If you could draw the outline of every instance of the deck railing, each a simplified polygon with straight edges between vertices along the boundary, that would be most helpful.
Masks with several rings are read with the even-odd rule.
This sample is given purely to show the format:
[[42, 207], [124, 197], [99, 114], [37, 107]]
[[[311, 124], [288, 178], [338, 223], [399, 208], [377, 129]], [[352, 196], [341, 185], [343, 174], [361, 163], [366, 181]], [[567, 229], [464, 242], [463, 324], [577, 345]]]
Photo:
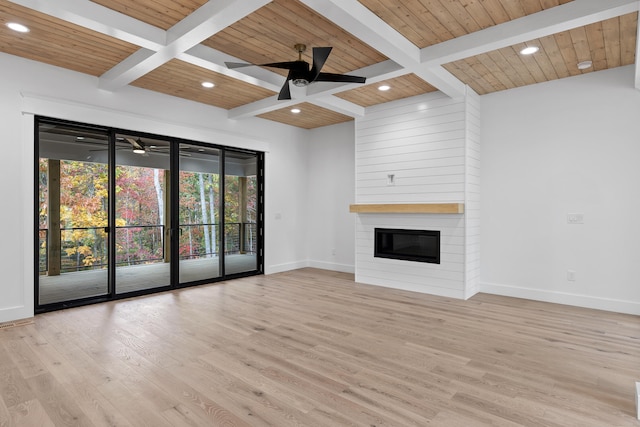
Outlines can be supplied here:
[[[71, 227], [60, 230], [61, 251], [60, 256], [60, 272], [65, 272], [107, 268], [107, 234], [104, 227]], [[116, 250], [115, 261], [117, 266], [143, 264], [163, 261], [165, 257], [165, 227], [161, 225], [128, 225], [116, 227]], [[180, 224], [179, 249], [181, 259], [197, 258], [218, 256], [220, 252], [220, 224]], [[257, 250], [257, 224], [249, 223], [225, 223], [224, 254], [255, 254]], [[40, 274], [47, 274], [52, 257], [49, 253], [49, 229], [42, 227], [39, 231], [39, 268]], [[205, 236], [209, 237], [209, 246], [205, 242]]]

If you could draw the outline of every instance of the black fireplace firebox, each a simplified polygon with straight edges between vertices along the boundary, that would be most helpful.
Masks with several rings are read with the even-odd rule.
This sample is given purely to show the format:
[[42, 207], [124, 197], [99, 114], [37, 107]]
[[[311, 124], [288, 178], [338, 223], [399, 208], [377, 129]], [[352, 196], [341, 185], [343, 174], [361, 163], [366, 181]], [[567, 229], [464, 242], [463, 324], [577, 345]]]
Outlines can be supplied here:
[[440, 264], [440, 231], [426, 230], [391, 229], [375, 228], [374, 257], [397, 259], [411, 261]]

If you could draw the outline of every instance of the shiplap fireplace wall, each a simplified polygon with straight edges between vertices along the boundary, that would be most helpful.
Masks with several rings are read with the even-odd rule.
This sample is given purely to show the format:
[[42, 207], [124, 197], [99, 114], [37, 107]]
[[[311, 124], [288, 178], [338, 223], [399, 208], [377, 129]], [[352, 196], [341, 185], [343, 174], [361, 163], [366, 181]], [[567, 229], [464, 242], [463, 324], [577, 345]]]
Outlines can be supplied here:
[[[479, 254], [479, 186], [480, 164], [479, 155], [480, 115], [479, 96], [468, 88], [465, 98], [452, 99], [441, 93], [437, 92], [367, 108], [366, 117], [356, 120], [356, 204], [387, 204], [464, 203], [464, 213], [446, 214], [434, 213], [356, 213], [356, 281], [371, 284], [457, 298], [468, 298], [478, 292]], [[374, 258], [374, 228], [441, 230], [441, 264], [432, 264], [381, 258]]]

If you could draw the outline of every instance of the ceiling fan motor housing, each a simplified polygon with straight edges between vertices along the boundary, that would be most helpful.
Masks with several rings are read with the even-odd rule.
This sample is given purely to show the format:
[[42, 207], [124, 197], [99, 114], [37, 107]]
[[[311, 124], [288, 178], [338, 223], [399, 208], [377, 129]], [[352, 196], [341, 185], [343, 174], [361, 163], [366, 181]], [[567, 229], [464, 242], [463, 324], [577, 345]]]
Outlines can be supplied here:
[[300, 87], [306, 87], [309, 83], [309, 65], [307, 62], [299, 60], [301, 61], [296, 61], [296, 67], [291, 69], [289, 75], [290, 79], [295, 86]]

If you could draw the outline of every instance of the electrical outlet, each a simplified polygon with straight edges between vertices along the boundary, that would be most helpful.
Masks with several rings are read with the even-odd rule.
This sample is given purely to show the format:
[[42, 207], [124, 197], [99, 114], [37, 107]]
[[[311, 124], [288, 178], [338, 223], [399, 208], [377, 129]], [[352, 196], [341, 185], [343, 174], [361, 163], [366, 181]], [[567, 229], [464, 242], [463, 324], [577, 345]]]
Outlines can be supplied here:
[[573, 270], [568, 270], [567, 273], [567, 280], [570, 281], [575, 281], [576, 279], [576, 272]]

